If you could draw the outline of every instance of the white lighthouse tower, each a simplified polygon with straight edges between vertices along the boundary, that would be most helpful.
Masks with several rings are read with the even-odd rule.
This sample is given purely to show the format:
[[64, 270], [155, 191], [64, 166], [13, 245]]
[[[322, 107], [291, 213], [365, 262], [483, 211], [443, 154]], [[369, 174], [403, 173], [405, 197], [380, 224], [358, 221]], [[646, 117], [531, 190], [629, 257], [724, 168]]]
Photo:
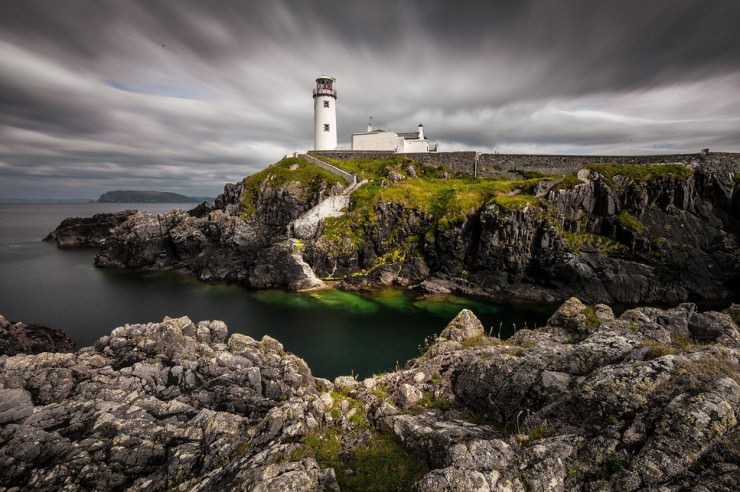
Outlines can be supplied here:
[[321, 74], [316, 80], [316, 87], [313, 91], [314, 107], [314, 129], [315, 133], [314, 142], [314, 150], [333, 150], [337, 148], [336, 105], [337, 96], [334, 86], [335, 78]]

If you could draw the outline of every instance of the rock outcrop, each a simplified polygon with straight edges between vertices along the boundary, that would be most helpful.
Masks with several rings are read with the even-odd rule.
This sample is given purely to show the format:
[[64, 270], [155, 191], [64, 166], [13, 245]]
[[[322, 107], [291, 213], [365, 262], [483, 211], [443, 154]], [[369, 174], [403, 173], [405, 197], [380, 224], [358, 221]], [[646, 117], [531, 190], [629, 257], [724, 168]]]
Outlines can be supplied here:
[[79, 490], [146, 489], [216, 490], [228, 475], [230, 487], [271, 490], [295, 490], [291, 484], [298, 484], [304, 490], [317, 490], [335, 483], [331, 470], [321, 469], [313, 458], [285, 464], [283, 456], [289, 440], [316, 427], [321, 416], [311, 404], [319, 399], [319, 386], [302, 360], [284, 352], [280, 342], [265, 336], [260, 342], [236, 333], [227, 339], [226, 325], [217, 321], [194, 323], [187, 318], [166, 319], [161, 323], [121, 326], [92, 346], [75, 353], [48, 353], [0, 357], [0, 473], [0, 487]]
[[0, 314], [0, 355], [33, 354], [44, 352], [73, 352], [76, 348], [74, 342], [62, 331], [41, 325], [32, 324], [28, 325], [21, 322], [10, 322]]
[[[154, 215], [138, 211], [112, 232], [96, 257], [96, 265], [101, 267], [134, 268], [159, 270], [166, 269], [193, 273], [205, 281], [224, 280], [239, 283], [251, 288], [283, 288], [291, 290], [301, 290], [321, 287], [323, 283], [304, 260], [302, 254], [303, 243], [287, 235], [290, 224], [314, 207], [339, 195], [344, 187], [324, 174], [323, 170], [292, 159], [283, 161], [273, 169], [237, 184], [228, 184], [212, 206], [204, 204], [188, 212], [174, 210], [166, 214]], [[289, 181], [283, 174], [301, 170], [302, 181]]]
[[187, 317], [120, 327], [91, 347], [69, 354], [0, 356], [0, 487], [56, 489], [209, 490], [336, 490], [361, 486], [379, 489], [452, 490], [737, 490], [740, 485], [740, 459], [737, 423], [740, 410], [740, 334], [734, 319], [738, 311], [700, 313], [692, 303], [670, 309], [634, 308], [617, 317], [606, 305], [589, 306], [570, 298], [542, 329], [519, 331], [507, 341], [488, 337], [472, 312], [462, 311], [419, 358], [397, 371], [359, 381], [346, 375], [331, 382], [313, 376], [303, 360], [284, 352], [281, 343], [267, 336], [259, 342], [240, 334], [228, 336], [225, 324], [217, 321], [193, 323]]
[[84, 218], [72, 217], [63, 220], [59, 226], [45, 237], [45, 241], [56, 242], [58, 248], [101, 247], [107, 239], [112, 236], [114, 229], [126, 221], [134, 214], [136, 210], [127, 210], [122, 212], [96, 214], [91, 217]]
[[[409, 161], [386, 160], [367, 164], [365, 182], [349, 199], [342, 180], [301, 159], [287, 159], [237, 184], [228, 184], [213, 205], [202, 205], [190, 211], [159, 215], [133, 214], [117, 227], [100, 224], [108, 239], [90, 239], [89, 244], [103, 244], [95, 262], [98, 266], [178, 270], [193, 273], [203, 280], [227, 280], [255, 288], [298, 288], [320, 286], [320, 279], [338, 280], [341, 288], [362, 289], [393, 285], [429, 293], [452, 292], [495, 298], [557, 303], [575, 295], [591, 303], [626, 304], [732, 300], [740, 289], [740, 251], [737, 234], [740, 229], [740, 189], [732, 169], [708, 165], [592, 166], [575, 175], [481, 182], [451, 178], [445, 169], [431, 169]], [[77, 228], [70, 239], [57, 231], [60, 246], [86, 244]], [[348, 211], [343, 217], [333, 217], [348, 202]]]

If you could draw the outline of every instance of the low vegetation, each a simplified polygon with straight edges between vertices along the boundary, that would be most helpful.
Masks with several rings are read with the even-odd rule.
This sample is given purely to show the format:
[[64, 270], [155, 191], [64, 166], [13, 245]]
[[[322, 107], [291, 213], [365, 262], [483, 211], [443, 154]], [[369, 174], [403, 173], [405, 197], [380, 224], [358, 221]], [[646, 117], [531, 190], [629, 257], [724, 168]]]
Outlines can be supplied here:
[[585, 232], [576, 232], [562, 231], [561, 235], [573, 252], [580, 253], [590, 250], [605, 254], [624, 251], [628, 248], [619, 242], [608, 237]]
[[342, 491], [372, 491], [411, 490], [413, 484], [421, 478], [428, 470], [423, 461], [408, 452], [390, 436], [373, 431], [367, 440], [353, 448], [347, 449], [343, 446], [342, 436], [337, 428], [323, 428], [306, 435], [301, 441], [301, 447], [297, 448], [290, 457], [292, 462], [309, 456], [315, 458], [321, 466], [333, 468]]
[[643, 223], [638, 219], [627, 211], [623, 209], [617, 216], [618, 221], [622, 226], [635, 232], [640, 233], [644, 231], [645, 227]]
[[[356, 246], [368, 236], [368, 229], [377, 223], [377, 206], [399, 206], [411, 213], [424, 216], [432, 224], [425, 238], [432, 241], [436, 234], [460, 226], [472, 215], [486, 205], [495, 204], [507, 210], [521, 209], [529, 205], [543, 205], [542, 200], [533, 196], [535, 186], [543, 179], [554, 179], [549, 177], [534, 176], [516, 180], [452, 176], [446, 167], [427, 166], [405, 157], [394, 157], [385, 159], [364, 159], [349, 161], [324, 158], [329, 162], [345, 170], [359, 175], [368, 182], [358, 189], [352, 196], [349, 213], [343, 217], [325, 221], [324, 237], [329, 241], [350, 241]], [[395, 257], [405, 257], [423, 238], [412, 240], [401, 247], [394, 240], [396, 251], [392, 252]]]
[[260, 187], [266, 184], [273, 187], [278, 187], [292, 183], [298, 184], [301, 188], [301, 198], [308, 199], [317, 192], [320, 187], [325, 185], [332, 186], [338, 184], [344, 185], [344, 179], [332, 173], [299, 158], [285, 158], [263, 170], [248, 177], [243, 182], [243, 190], [241, 200], [243, 217], [250, 217], [256, 212], [257, 202], [260, 191]]
[[565, 175], [553, 186], [552, 190], [567, 189], [571, 189], [578, 185], [582, 184], [584, 182], [579, 179], [575, 173]]

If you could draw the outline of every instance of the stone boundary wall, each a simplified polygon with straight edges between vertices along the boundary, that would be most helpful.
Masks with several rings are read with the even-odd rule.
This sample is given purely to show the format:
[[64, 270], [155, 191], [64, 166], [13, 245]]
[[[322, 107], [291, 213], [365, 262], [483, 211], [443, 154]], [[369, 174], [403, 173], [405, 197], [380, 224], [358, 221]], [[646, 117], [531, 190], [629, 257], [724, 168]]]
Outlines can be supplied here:
[[670, 163], [679, 163], [683, 164], [698, 163], [721, 166], [733, 171], [740, 171], [740, 153], [713, 153], [646, 155], [637, 156], [557, 155], [511, 154], [483, 154], [473, 151], [414, 153], [396, 154], [391, 151], [313, 151], [308, 153], [343, 160], [353, 160], [365, 158], [387, 158], [396, 155], [405, 156], [425, 164], [436, 166], [445, 165], [451, 168], [453, 172], [483, 177], [499, 176], [515, 170], [534, 172], [545, 174], [566, 174], [576, 172], [587, 165], [603, 163], [626, 165], [644, 165]]
[[542, 155], [480, 154], [478, 160], [478, 176], [492, 176], [514, 170], [537, 172], [545, 174], [565, 174], [575, 172], [590, 164], [648, 165], [678, 163], [682, 164], [701, 163], [725, 165], [735, 169], [740, 168], [740, 154], [734, 153], [713, 153], [705, 154], [698, 153], [694, 154], [683, 154], [624, 156], [568, 155]]
[[474, 175], [476, 174], [477, 157], [480, 155], [474, 151], [442, 152], [414, 153], [395, 153], [391, 151], [344, 151], [309, 151], [309, 153], [319, 157], [324, 156], [335, 159], [342, 160], [355, 160], [369, 158], [375, 159], [380, 158], [389, 158], [395, 156], [404, 156], [427, 165], [438, 167], [442, 165], [448, 166], [453, 172]]
[[364, 159], [375, 159], [388, 158], [394, 155], [394, 151], [362, 151], [340, 150], [330, 151], [325, 150], [321, 151], [308, 151], [308, 155], [313, 155], [319, 157], [324, 156], [335, 159], [345, 161]]

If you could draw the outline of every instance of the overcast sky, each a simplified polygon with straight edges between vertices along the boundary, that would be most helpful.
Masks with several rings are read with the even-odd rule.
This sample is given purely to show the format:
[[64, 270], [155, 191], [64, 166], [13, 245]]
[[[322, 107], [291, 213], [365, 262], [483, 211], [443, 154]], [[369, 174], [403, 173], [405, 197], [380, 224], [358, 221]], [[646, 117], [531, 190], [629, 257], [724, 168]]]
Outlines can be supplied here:
[[94, 197], [111, 189], [146, 189], [215, 196], [223, 186], [278, 160], [285, 153], [312, 147], [314, 78], [323, 72], [337, 77], [339, 141], [348, 146], [352, 131], [363, 131], [371, 114], [377, 127], [410, 132], [423, 121], [426, 135], [444, 151], [466, 149], [507, 153], [578, 153], [607, 154], [695, 152], [702, 148], [740, 152], [740, 0], [534, 1], [322, 1], [0, 0], [0, 197]]

